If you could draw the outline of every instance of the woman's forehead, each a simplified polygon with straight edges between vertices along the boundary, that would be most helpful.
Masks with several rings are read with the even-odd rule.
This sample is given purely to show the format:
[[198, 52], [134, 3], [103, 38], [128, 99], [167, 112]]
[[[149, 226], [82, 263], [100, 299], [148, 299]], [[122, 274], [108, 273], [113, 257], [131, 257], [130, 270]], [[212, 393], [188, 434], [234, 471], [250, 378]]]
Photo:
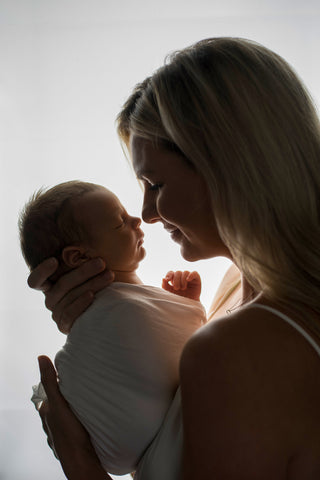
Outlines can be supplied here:
[[[182, 154], [176, 151], [159, 146], [159, 147], [154, 146], [151, 141], [137, 136], [133, 134], [130, 139], [130, 147], [132, 164], [135, 172], [138, 179], [148, 178], [150, 176], [159, 176], [169, 178], [176, 176], [183, 177], [187, 174], [189, 177], [191, 169], [190, 165]], [[194, 171], [192, 168], [192, 172], [194, 175]]]
[[136, 174], [137, 178], [139, 179], [164, 169], [170, 154], [167, 150], [160, 147], [155, 147], [150, 140], [145, 139], [133, 134], [130, 138], [130, 148], [132, 164]]

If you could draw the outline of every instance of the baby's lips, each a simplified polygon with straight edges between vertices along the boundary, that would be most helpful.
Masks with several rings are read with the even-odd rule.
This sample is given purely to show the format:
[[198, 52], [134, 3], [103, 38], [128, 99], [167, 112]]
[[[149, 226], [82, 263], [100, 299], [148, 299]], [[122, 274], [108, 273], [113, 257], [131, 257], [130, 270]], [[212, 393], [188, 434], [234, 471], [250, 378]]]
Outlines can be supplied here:
[[139, 245], [137, 246], [141, 246], [143, 244], [144, 240], [144, 235], [142, 235], [138, 240], [137, 244]]

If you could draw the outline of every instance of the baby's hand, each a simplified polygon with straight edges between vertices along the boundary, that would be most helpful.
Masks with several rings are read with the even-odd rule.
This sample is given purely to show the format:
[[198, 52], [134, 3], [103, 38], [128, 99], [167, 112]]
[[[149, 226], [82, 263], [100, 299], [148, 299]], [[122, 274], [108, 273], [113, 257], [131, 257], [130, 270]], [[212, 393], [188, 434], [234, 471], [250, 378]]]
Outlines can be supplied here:
[[201, 285], [201, 279], [199, 274], [195, 271], [191, 272], [187, 271], [182, 272], [180, 271], [172, 272], [174, 271], [169, 271], [163, 279], [162, 282], [162, 288], [172, 293], [189, 298], [195, 300], [200, 301]]

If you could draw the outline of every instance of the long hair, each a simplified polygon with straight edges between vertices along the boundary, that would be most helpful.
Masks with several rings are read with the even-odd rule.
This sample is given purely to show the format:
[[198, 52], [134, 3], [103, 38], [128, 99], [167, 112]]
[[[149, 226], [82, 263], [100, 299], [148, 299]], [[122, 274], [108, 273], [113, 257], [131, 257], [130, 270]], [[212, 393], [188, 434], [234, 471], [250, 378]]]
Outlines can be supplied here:
[[320, 129], [318, 116], [311, 97], [290, 65], [277, 54], [252, 41], [235, 38], [212, 38], [197, 43], [168, 57], [165, 64], [136, 88], [118, 116], [118, 134], [127, 146], [132, 133], [150, 141], [155, 145], [175, 145], [206, 179], [211, 196], [213, 210], [221, 237], [250, 284], [258, 291], [287, 305], [309, 306], [320, 314]]

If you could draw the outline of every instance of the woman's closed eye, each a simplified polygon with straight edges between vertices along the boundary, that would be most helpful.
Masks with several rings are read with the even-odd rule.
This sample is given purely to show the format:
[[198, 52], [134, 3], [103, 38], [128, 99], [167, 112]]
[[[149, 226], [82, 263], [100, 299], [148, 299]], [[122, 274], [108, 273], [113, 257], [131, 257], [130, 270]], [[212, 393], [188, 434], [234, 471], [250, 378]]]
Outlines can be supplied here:
[[156, 183], [154, 184], [150, 184], [149, 186], [149, 190], [154, 191], [156, 191], [160, 189], [162, 185], [160, 183]]
[[154, 191], [155, 191], [159, 190], [162, 186], [163, 185], [159, 182], [152, 183], [151, 181], [144, 179], [143, 178], [143, 182], [145, 190]]

